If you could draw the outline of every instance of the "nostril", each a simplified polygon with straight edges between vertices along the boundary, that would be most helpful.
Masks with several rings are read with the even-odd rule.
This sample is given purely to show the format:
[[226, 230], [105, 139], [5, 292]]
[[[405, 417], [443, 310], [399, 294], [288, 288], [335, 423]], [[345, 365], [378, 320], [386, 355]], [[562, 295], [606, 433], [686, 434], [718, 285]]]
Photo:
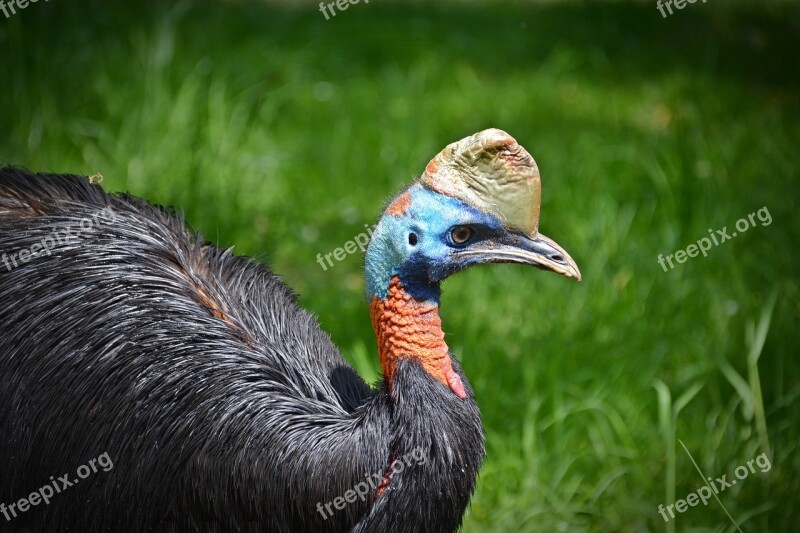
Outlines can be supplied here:
[[556, 254], [552, 256], [552, 260], [560, 262], [562, 262], [564, 261], [564, 257], [563, 256], [559, 254]]

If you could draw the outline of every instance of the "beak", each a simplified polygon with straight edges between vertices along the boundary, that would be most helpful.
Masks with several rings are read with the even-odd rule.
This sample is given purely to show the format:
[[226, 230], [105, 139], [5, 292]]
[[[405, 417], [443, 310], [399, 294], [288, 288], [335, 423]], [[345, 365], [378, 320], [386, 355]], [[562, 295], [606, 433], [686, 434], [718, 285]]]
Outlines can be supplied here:
[[491, 263], [515, 263], [528, 265], [555, 272], [569, 278], [574, 278], [579, 281], [583, 278], [576, 263], [564, 249], [548, 237], [538, 234], [532, 238], [518, 233], [508, 233], [500, 238], [488, 239], [470, 246], [454, 254], [454, 258], [461, 264], [462, 268], [478, 264]]

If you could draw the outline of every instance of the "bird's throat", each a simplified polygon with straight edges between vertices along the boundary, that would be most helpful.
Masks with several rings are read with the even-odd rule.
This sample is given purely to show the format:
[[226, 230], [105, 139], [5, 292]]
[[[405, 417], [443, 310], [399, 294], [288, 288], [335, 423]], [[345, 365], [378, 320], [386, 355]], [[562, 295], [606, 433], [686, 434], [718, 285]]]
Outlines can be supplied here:
[[398, 361], [402, 358], [417, 359], [429, 374], [449, 388], [461, 399], [467, 398], [460, 376], [453, 370], [448, 347], [445, 342], [444, 333], [442, 329], [438, 303], [420, 300], [410, 295], [403, 286], [398, 276], [394, 276], [391, 280], [385, 300], [374, 296], [370, 304], [370, 316], [376, 334], [381, 365], [391, 391]]

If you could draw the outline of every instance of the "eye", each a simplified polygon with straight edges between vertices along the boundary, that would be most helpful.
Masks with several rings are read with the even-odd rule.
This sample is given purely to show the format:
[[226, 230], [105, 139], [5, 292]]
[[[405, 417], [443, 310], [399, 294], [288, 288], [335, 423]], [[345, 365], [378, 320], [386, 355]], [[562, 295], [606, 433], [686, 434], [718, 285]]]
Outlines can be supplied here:
[[413, 246], [417, 244], [418, 240], [418, 238], [416, 234], [414, 233], [410, 233], [408, 237], [408, 240], [409, 244]]
[[470, 240], [474, 236], [475, 232], [473, 228], [469, 226], [458, 226], [453, 228], [450, 235], [452, 240], [455, 244], [464, 244]]

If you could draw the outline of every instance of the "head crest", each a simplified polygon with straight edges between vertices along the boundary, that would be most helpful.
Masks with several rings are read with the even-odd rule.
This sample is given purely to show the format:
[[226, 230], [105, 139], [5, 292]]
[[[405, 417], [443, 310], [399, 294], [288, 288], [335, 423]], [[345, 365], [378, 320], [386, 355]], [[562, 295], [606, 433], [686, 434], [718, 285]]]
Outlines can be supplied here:
[[487, 129], [449, 145], [431, 160], [420, 180], [423, 185], [437, 192], [458, 199], [483, 211], [498, 217], [507, 227], [521, 231], [530, 236], [537, 234], [541, 194], [540, 174], [532, 156], [508, 134], [500, 129]]

